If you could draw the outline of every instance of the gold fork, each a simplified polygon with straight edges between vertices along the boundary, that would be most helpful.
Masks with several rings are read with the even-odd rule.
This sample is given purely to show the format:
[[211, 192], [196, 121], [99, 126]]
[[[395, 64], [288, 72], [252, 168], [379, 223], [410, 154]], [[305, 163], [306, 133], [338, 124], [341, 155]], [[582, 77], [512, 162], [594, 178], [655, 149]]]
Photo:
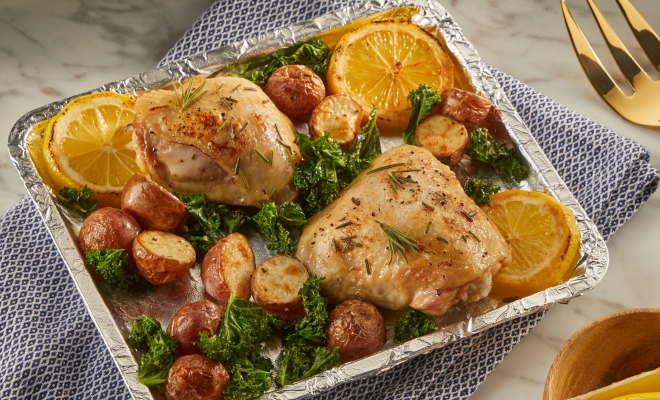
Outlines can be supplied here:
[[[625, 47], [593, 0], [587, 0], [593, 14], [609, 48], [615, 60], [628, 83], [633, 90], [633, 94], [629, 97], [618, 87], [605, 69], [571, 14], [565, 0], [561, 0], [563, 15], [575, 50], [579, 60], [586, 74], [599, 95], [603, 98], [608, 105], [624, 118], [634, 123], [652, 127], [660, 127], [660, 81], [652, 80], [633, 58]], [[660, 39], [647, 22], [628, 0], [616, 0], [637, 40], [653, 65], [660, 71]]]

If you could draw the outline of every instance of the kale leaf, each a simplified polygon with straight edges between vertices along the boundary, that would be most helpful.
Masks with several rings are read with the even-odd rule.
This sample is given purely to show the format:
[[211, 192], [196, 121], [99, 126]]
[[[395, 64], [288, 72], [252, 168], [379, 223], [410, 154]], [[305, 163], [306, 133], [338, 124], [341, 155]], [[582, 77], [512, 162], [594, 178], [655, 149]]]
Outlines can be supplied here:
[[293, 177], [293, 182], [300, 195], [302, 209], [308, 217], [315, 214], [338, 197], [340, 191], [350, 184], [358, 174], [369, 166], [375, 157], [381, 153], [379, 132], [376, 123], [376, 114], [375, 109], [371, 112], [369, 120], [355, 142], [344, 154], [335, 141], [331, 141], [329, 132], [311, 142], [305, 135], [298, 135], [296, 142], [300, 148], [302, 159], [295, 167]]
[[469, 179], [463, 184], [463, 188], [465, 192], [476, 204], [480, 206], [486, 205], [490, 205], [489, 195], [497, 193], [501, 188], [497, 186], [489, 183], [480, 179]]
[[294, 321], [284, 329], [288, 331], [284, 340], [285, 345], [280, 355], [280, 364], [275, 381], [278, 386], [283, 386], [296, 381], [307, 378], [340, 364], [337, 348], [331, 352], [322, 346], [326, 339], [323, 328], [328, 322], [329, 317], [327, 311], [327, 299], [320, 295], [320, 278], [309, 278], [299, 292], [303, 299], [303, 305], [307, 315]]
[[256, 304], [237, 297], [232, 293], [229, 298], [221, 324], [216, 334], [210, 336], [206, 333], [200, 333], [199, 349], [208, 357], [225, 365], [229, 365], [245, 355], [256, 351], [261, 343], [269, 337], [272, 331], [272, 315], [263, 315], [263, 310]]
[[513, 149], [508, 149], [505, 141], [498, 141], [493, 138], [485, 128], [477, 128], [470, 134], [467, 153], [472, 159], [489, 164], [498, 172], [503, 179], [508, 178], [518, 182], [524, 179], [527, 175], [527, 171], [515, 157]]
[[262, 208], [252, 219], [257, 224], [257, 229], [266, 239], [268, 248], [282, 254], [292, 254], [294, 251], [294, 247], [288, 230], [284, 227], [280, 221], [279, 214], [275, 203], [266, 203]]
[[438, 329], [431, 317], [417, 310], [409, 310], [404, 317], [398, 319], [394, 329], [395, 333], [394, 338], [396, 342], [403, 342], [431, 333]]
[[168, 372], [175, 360], [178, 343], [175, 339], [163, 331], [159, 322], [150, 316], [145, 316], [138, 320], [133, 320], [132, 324], [132, 328], [128, 338], [129, 343], [146, 352], [140, 358], [138, 368], [138, 377], [141, 383], [147, 386], [153, 386], [165, 383]]
[[300, 205], [296, 203], [290, 201], [286, 201], [280, 206], [279, 215], [279, 219], [282, 224], [289, 226], [301, 226], [307, 224], [307, 220], [303, 211]]
[[267, 359], [257, 354], [253, 354], [251, 359], [245, 358], [238, 359], [229, 369], [231, 378], [227, 387], [225, 390], [226, 400], [250, 400], [260, 398], [270, 387], [272, 379], [270, 371], [273, 367], [272, 363]]
[[230, 211], [223, 219], [223, 225], [229, 234], [236, 232], [248, 219], [247, 215], [241, 210]]
[[250, 61], [228, 67], [231, 75], [241, 77], [249, 80], [261, 86], [265, 85], [272, 73], [282, 66], [294, 64], [299, 65], [304, 65], [310, 68], [320, 77], [325, 80], [326, 73], [332, 52], [326, 43], [322, 40], [318, 38], [313, 38], [309, 40], [272, 53], [270, 56], [256, 62]]
[[85, 254], [85, 259], [88, 264], [93, 267], [95, 271], [101, 275], [107, 283], [114, 287], [122, 290], [126, 290], [132, 288], [143, 281], [132, 271], [127, 252], [123, 249], [103, 249], [105, 250], [87, 251]]
[[416, 138], [415, 133], [419, 123], [422, 119], [432, 112], [442, 99], [439, 93], [431, 87], [425, 84], [422, 84], [416, 89], [412, 91], [408, 94], [408, 98], [411, 102], [412, 108], [408, 126], [403, 133], [403, 138], [405, 144], [416, 145]]
[[187, 207], [189, 212], [194, 219], [201, 224], [203, 228], [211, 232], [217, 232], [221, 227], [223, 217], [228, 214], [228, 210], [226, 206], [215, 203], [209, 202], [205, 194], [183, 194], [185, 195], [176, 194], [179, 198]]
[[66, 200], [72, 205], [76, 205], [86, 213], [92, 212], [98, 205], [99, 201], [95, 200], [91, 200], [95, 193], [85, 185], [80, 191], [67, 187], [62, 188], [58, 193], [62, 197]]

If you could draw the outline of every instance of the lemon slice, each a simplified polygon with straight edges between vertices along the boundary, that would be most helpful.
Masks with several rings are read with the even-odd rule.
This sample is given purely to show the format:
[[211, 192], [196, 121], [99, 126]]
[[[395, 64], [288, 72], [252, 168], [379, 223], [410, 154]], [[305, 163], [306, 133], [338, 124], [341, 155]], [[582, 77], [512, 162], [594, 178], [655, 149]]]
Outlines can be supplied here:
[[523, 297], [556, 285], [575, 263], [579, 254], [580, 238], [577, 222], [570, 210], [550, 196], [542, 193], [517, 190], [509, 190], [490, 196], [491, 205], [484, 209], [489, 218], [497, 227], [511, 248], [511, 262], [503, 267], [495, 277], [492, 293], [497, 296], [507, 297], [512, 296]]
[[111, 92], [102, 92], [76, 98], [65, 106], [60, 113], [51, 119], [44, 136], [43, 151], [45, 166], [52, 181], [53, 188], [56, 192], [65, 186], [79, 189], [86, 185], [99, 196], [114, 196], [118, 198], [125, 183], [136, 172], [140, 172], [135, 160], [135, 152], [132, 146], [132, 132], [125, 128], [134, 121], [134, 107], [135, 101], [132, 97]]
[[327, 78], [329, 94], [349, 94], [359, 100], [365, 110], [371, 109], [373, 103], [377, 110], [379, 128], [384, 132], [399, 133], [405, 129], [408, 123], [411, 106], [406, 96], [421, 84], [426, 84], [439, 91], [453, 85], [453, 64], [451, 58], [436, 38], [416, 25], [402, 22], [375, 22], [363, 26], [343, 36], [335, 48], [329, 65]]

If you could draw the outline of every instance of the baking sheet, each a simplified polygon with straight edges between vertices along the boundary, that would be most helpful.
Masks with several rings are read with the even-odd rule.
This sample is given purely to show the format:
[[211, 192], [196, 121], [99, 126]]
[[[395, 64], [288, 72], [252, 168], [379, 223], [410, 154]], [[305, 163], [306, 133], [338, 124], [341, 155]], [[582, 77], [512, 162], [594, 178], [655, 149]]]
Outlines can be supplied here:
[[[376, 1], [372, 0], [356, 6], [343, 9], [236, 44], [196, 55], [187, 59], [98, 88], [90, 92], [111, 90], [121, 93], [132, 93], [159, 88], [175, 80], [196, 75], [213, 73], [240, 59], [274, 50], [314, 36], [326, 35], [325, 40], [332, 41], [334, 30], [365, 20], [394, 18], [408, 20], [434, 33], [443, 41], [465, 73], [473, 89], [491, 100], [502, 115], [504, 123], [530, 170], [529, 177], [519, 186], [524, 189], [542, 191], [553, 195], [570, 208], [576, 216], [581, 234], [581, 259], [568, 281], [547, 290], [502, 306], [498, 300], [488, 298], [476, 303], [459, 305], [435, 320], [442, 328], [432, 334], [395, 346], [390, 339], [382, 351], [370, 357], [346, 364], [308, 379], [268, 393], [264, 397], [271, 399], [292, 399], [307, 398], [341, 383], [363, 378], [386, 370], [413, 357], [482, 331], [505, 321], [538, 311], [558, 303], [565, 303], [594, 287], [606, 272], [608, 261], [607, 248], [598, 231], [557, 174], [501, 89], [451, 16], [436, 1]], [[139, 399], [163, 398], [161, 394], [151, 391], [137, 380], [136, 356], [125, 342], [131, 320], [145, 314], [154, 315], [165, 327], [176, 310], [183, 304], [201, 299], [203, 292], [198, 268], [193, 268], [189, 277], [171, 284], [156, 287], [153, 292], [131, 297], [119, 295], [89, 273], [75, 244], [75, 237], [82, 221], [81, 216], [63, 206], [53, 195], [30, 158], [31, 142], [39, 139], [38, 132], [44, 121], [57, 113], [71, 98], [34, 110], [22, 117], [14, 126], [9, 138], [10, 153], [30, 195], [36, 204], [68, 267], [83, 298], [134, 398]], [[258, 262], [271, 255], [257, 235], [249, 235]], [[382, 137], [383, 150], [401, 144], [401, 137]], [[395, 312], [384, 317], [391, 322], [397, 317]]]

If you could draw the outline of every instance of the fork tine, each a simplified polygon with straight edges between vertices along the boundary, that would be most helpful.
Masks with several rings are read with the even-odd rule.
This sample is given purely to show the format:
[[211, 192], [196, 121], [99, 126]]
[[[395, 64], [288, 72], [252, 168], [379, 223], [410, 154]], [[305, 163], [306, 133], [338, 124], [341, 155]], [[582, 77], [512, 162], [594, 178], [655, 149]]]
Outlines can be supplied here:
[[626, 96], [616, 85], [614, 81], [604, 68], [602, 64], [585, 37], [572, 15], [565, 0], [561, 0], [562, 11], [572, 43], [581, 64], [588, 78], [600, 96], [607, 100], [605, 96], [611, 93], [615, 96]]
[[629, 0], [617, 0], [617, 2], [640, 45], [654, 66], [660, 71], [660, 39], [648, 23], [631, 3]]
[[600, 10], [593, 0], [587, 0], [588, 3], [595, 17], [602, 34], [615, 60], [626, 79], [632, 88], [634, 89], [634, 80], [640, 73], [646, 75], [646, 74], [629, 53]]

